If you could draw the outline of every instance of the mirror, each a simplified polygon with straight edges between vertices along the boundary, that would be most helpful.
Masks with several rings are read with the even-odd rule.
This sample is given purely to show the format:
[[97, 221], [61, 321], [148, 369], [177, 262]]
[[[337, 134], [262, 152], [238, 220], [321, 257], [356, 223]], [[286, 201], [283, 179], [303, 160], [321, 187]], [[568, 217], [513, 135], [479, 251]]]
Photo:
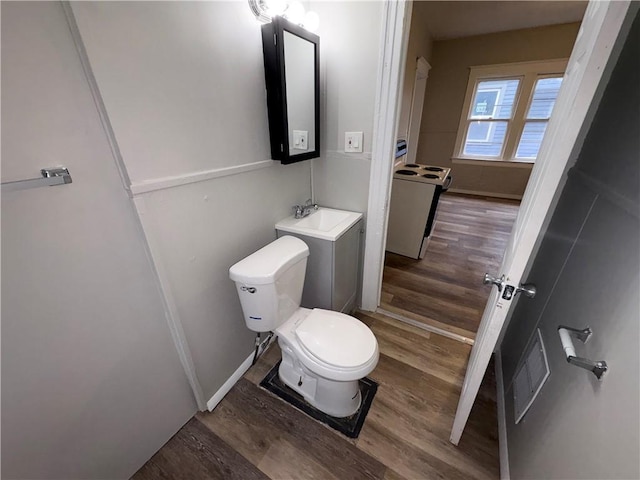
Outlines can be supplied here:
[[320, 139], [319, 128], [319, 37], [280, 17], [274, 17], [272, 22], [262, 26], [262, 31], [269, 124], [272, 158], [285, 164], [320, 157], [319, 144]]

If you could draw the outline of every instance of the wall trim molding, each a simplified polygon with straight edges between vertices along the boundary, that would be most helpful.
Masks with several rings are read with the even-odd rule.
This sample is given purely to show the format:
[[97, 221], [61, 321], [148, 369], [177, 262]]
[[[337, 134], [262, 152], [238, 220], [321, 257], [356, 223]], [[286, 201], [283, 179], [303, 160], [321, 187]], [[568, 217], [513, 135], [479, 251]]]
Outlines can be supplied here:
[[[207, 410], [212, 411], [221, 402], [224, 397], [253, 364], [253, 358], [256, 353], [252, 352], [225, 382], [214, 394], [207, 402]], [[274, 335], [270, 338], [265, 349], [260, 353], [259, 358], [266, 353], [266, 352], [276, 340], [278, 336]]]
[[371, 161], [372, 157], [372, 152], [354, 153], [347, 153], [342, 151], [336, 150], [328, 150], [322, 155], [321, 155], [320, 159], [325, 158], [337, 159], [342, 160], [362, 160]]
[[271, 159], [262, 161], [255, 162], [227, 167], [219, 168], [173, 176], [147, 180], [140, 182], [132, 183], [130, 189], [133, 196], [158, 190], [166, 189], [184, 185], [208, 180], [271, 167], [279, 163]]
[[221, 402], [224, 397], [252, 365], [253, 361], [254, 353], [252, 352], [223, 384], [206, 403], [207, 409], [211, 411]]
[[82, 38], [79, 28], [76, 21], [71, 2], [64, 0], [62, 6], [71, 33], [93, 99], [95, 104], [98, 115], [106, 136], [107, 141], [115, 162], [124, 187], [127, 192], [130, 192], [130, 178], [124, 161], [105, 105], [87, 53]]
[[495, 365], [497, 410], [498, 424], [499, 448], [500, 472], [500, 480], [510, 480], [507, 435], [505, 401], [504, 380], [502, 366], [501, 352], [499, 349], [495, 354]]
[[520, 200], [523, 198], [523, 195], [511, 194], [502, 193], [494, 192], [478, 191], [465, 189], [454, 188], [450, 188], [447, 192], [455, 193], [473, 195], [484, 196], [488, 197], [509, 199]]

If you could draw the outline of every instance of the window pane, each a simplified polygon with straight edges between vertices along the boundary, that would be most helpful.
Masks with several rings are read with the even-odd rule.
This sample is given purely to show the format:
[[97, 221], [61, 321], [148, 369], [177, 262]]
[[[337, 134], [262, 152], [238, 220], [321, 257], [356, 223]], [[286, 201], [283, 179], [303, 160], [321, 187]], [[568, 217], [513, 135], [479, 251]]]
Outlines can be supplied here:
[[551, 115], [552, 110], [557, 98], [562, 81], [562, 77], [558, 77], [556, 78], [545, 78], [537, 80], [534, 90], [532, 101], [527, 116], [528, 119], [548, 119]]
[[498, 119], [511, 119], [513, 108], [520, 80], [516, 79], [502, 79], [500, 80], [487, 80], [481, 81], [477, 84], [471, 108], [470, 119], [485, 119], [489, 118]]
[[516, 153], [516, 158], [536, 158], [541, 145], [548, 122], [526, 122]]
[[508, 122], [504, 121], [477, 121], [470, 122], [463, 150], [463, 155], [472, 155], [497, 157], [501, 155], [503, 145], [507, 129]]

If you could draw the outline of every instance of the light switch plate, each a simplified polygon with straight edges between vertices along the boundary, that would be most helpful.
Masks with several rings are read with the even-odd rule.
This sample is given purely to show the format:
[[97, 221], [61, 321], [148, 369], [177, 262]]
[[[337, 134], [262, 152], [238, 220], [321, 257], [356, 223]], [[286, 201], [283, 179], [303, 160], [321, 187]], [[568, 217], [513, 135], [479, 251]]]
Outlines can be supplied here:
[[300, 150], [308, 150], [308, 131], [293, 130], [293, 148]]
[[363, 152], [363, 132], [345, 132], [345, 152], [350, 153], [359, 153]]

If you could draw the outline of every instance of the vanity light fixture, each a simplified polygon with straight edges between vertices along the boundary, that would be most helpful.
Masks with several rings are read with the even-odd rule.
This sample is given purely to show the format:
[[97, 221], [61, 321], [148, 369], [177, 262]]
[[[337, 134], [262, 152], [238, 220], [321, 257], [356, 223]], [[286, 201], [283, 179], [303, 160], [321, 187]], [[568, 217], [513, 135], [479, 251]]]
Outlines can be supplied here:
[[320, 21], [319, 17], [317, 13], [312, 11], [306, 13], [304, 21], [304, 28], [314, 33], [318, 31]]
[[306, 12], [303, 5], [298, 1], [276, 0], [248, 0], [249, 6], [252, 12], [259, 21], [263, 23], [267, 23], [271, 22], [273, 17], [279, 15], [285, 18], [294, 24], [299, 25], [312, 32], [318, 31], [319, 23], [319, 18], [318, 14], [312, 11]]

